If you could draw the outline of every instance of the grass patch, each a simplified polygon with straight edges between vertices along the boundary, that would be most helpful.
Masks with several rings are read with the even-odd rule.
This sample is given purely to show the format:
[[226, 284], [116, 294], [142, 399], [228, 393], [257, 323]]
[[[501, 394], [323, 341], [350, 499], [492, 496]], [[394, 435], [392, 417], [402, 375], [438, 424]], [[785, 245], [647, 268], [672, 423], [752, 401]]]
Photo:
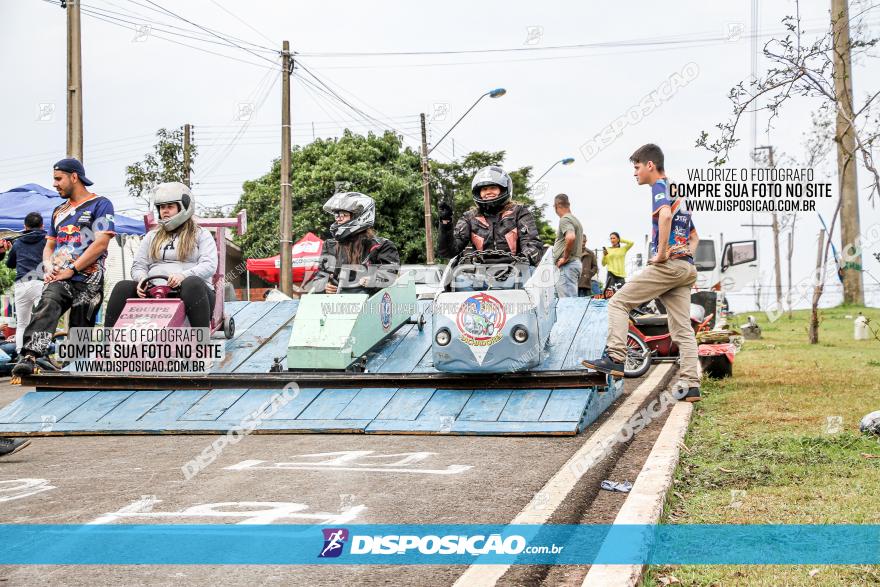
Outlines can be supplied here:
[[[797, 311], [770, 324], [760, 321], [765, 316], [755, 312], [763, 331], [763, 340], [747, 341], [736, 359], [733, 378], [703, 383], [703, 401], [697, 404], [668, 501], [662, 523], [677, 524], [813, 524], [830, 523], [880, 524], [880, 457], [879, 439], [861, 434], [857, 427], [862, 416], [880, 408], [880, 340], [853, 341], [853, 317], [860, 311], [875, 323], [880, 323], [880, 309], [847, 307], [821, 310], [820, 345], [807, 344], [808, 311]], [[880, 585], [880, 568], [863, 566], [669, 566], [649, 568], [642, 582], [654, 586], [672, 575], [684, 585]]]

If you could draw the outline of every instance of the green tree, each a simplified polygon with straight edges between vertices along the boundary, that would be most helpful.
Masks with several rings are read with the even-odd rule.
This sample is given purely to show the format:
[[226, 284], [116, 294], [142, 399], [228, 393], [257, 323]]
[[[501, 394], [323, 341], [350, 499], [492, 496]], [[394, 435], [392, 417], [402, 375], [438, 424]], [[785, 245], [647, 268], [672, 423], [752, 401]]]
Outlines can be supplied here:
[[13, 287], [15, 276], [15, 269], [9, 269], [4, 262], [0, 262], [0, 292], [5, 293]]
[[[158, 141], [153, 148], [153, 153], [147, 153], [142, 161], [127, 166], [125, 184], [132, 197], [145, 199], [152, 188], [163, 182], [183, 181], [185, 171], [183, 154], [184, 150], [184, 134], [183, 129], [168, 130], [163, 128], [158, 130], [156, 134]], [[197, 147], [193, 141], [190, 150], [192, 166], [197, 154]]]
[[[332, 218], [320, 208], [336, 191], [358, 191], [374, 197], [377, 207], [376, 232], [396, 243], [404, 262], [414, 262], [424, 259], [424, 238], [419, 157], [417, 153], [403, 146], [400, 138], [389, 131], [380, 136], [370, 133], [365, 136], [346, 131], [339, 139], [319, 139], [305, 146], [294, 146], [291, 159], [292, 229], [294, 241], [310, 231], [324, 238]], [[249, 230], [239, 241], [246, 255], [263, 257], [277, 254], [279, 246], [280, 186], [280, 161], [276, 160], [268, 173], [258, 179], [244, 183], [243, 192], [234, 212], [247, 209]]]
[[[403, 145], [400, 137], [392, 133], [359, 135], [347, 130], [339, 139], [318, 139], [305, 146], [295, 146], [291, 156], [292, 230], [294, 241], [310, 231], [324, 238], [332, 219], [320, 208], [336, 191], [358, 191], [374, 197], [377, 206], [376, 231], [397, 244], [403, 263], [425, 262], [425, 230], [419, 153]], [[246, 208], [248, 215], [248, 232], [237, 239], [247, 257], [263, 257], [278, 254], [279, 246], [280, 186], [280, 161], [276, 160], [269, 172], [257, 179], [243, 183], [243, 193], [233, 213]], [[458, 215], [473, 205], [470, 195], [470, 183], [477, 170], [483, 166], [503, 163], [504, 152], [473, 152], [458, 162], [446, 164], [432, 163], [432, 189], [433, 217], [437, 219], [437, 204], [441, 198], [454, 197]], [[536, 214], [543, 236], [552, 230], [543, 218], [542, 209], [530, 198], [517, 195], [524, 194], [532, 168], [526, 167], [511, 172], [516, 199], [530, 206]]]

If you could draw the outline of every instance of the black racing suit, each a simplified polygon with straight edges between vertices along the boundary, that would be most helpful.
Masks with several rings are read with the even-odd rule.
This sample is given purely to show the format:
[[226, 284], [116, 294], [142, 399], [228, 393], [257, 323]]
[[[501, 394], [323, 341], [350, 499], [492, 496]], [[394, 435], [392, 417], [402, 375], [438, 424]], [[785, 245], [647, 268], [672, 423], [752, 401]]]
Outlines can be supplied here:
[[[399, 253], [395, 244], [389, 240], [378, 237], [365, 237], [361, 235], [356, 235], [351, 238], [366, 238], [364, 259], [346, 259], [346, 247], [341, 247], [336, 239], [328, 239], [324, 243], [318, 271], [305, 283], [305, 290], [314, 293], [323, 293], [328, 282], [338, 286], [340, 293], [365, 293], [372, 295], [381, 289], [392, 285], [396, 278], [400, 263]], [[360, 285], [360, 279], [367, 278], [366, 287]]]
[[522, 204], [510, 203], [496, 213], [484, 213], [476, 209], [472, 209], [466, 212], [453, 227], [452, 222], [441, 221], [439, 229], [439, 255], [449, 258], [457, 256], [465, 249], [470, 246], [477, 250], [499, 250], [526, 257], [532, 266], [536, 265], [540, 260], [543, 249], [534, 217], [529, 209]]

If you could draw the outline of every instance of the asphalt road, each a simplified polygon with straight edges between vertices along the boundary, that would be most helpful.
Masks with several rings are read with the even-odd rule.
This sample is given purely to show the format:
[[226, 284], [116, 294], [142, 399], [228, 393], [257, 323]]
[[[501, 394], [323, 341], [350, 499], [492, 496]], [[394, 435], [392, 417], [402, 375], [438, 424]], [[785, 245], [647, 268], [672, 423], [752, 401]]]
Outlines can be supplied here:
[[[598, 426], [594, 424], [578, 437], [521, 437], [334, 435], [252, 435], [226, 447], [215, 461], [187, 481], [181, 468], [218, 438], [213, 436], [78, 436], [33, 438], [31, 446], [0, 461], [0, 523], [239, 523], [246, 520], [268, 523], [379, 523], [402, 524], [443, 523], [509, 523]], [[337, 566], [38, 566], [0, 567], [0, 585], [89, 585], [122, 582], [138, 585], [239, 585], [332, 585], [360, 583], [366, 585], [449, 585], [463, 572], [463, 567]], [[6, 405], [27, 389], [8, 385], [8, 379], [0, 381], [0, 405]]]

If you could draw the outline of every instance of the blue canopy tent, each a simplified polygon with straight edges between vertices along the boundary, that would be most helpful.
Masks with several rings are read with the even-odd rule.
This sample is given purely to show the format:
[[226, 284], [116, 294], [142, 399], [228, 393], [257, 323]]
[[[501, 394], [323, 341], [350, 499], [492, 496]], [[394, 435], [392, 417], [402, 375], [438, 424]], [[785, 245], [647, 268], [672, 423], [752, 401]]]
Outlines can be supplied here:
[[[36, 211], [43, 215], [45, 225], [49, 225], [51, 212], [64, 201], [55, 191], [31, 183], [14, 188], [6, 192], [0, 193], [0, 228], [19, 230], [23, 228], [24, 217], [29, 213]], [[138, 220], [115, 214], [114, 219], [117, 234], [144, 235], [145, 231], [143, 220]]]

